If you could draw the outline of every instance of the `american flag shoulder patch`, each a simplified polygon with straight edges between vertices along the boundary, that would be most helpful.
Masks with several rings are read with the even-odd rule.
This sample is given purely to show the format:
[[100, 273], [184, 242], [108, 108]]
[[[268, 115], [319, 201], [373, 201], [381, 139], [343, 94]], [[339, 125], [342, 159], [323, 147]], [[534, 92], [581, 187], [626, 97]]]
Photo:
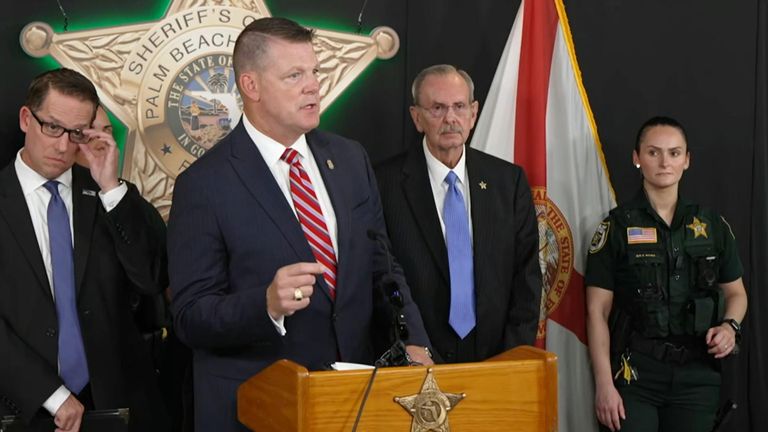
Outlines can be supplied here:
[[656, 228], [652, 227], [627, 227], [627, 244], [634, 244], [657, 243], [657, 232]]

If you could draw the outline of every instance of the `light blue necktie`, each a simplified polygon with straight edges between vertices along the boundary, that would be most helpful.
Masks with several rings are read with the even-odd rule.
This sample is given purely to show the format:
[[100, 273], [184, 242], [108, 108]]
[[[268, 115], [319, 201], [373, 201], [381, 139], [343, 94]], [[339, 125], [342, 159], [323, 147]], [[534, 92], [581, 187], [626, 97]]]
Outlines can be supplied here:
[[59, 193], [57, 181], [49, 181], [43, 186], [52, 194], [47, 210], [53, 284], [59, 328], [58, 337], [60, 375], [68, 389], [75, 394], [79, 393], [89, 381], [88, 369], [78, 315], [76, 301], [74, 263], [71, 232], [68, 213], [65, 205]]
[[448, 188], [444, 203], [443, 214], [449, 263], [451, 294], [449, 323], [462, 340], [476, 325], [472, 244], [470, 235], [466, 208], [462, 193], [458, 184], [456, 174], [451, 170], [445, 178]]

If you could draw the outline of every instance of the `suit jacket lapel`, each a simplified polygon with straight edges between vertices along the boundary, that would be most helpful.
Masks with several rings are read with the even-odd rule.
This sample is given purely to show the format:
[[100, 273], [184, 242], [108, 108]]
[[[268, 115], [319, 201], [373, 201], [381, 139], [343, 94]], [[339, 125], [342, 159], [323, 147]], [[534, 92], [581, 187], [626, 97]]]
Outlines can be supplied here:
[[[73, 206], [74, 250], [75, 279], [78, 294], [81, 289], [88, 260], [92, 236], [95, 228], [96, 218], [101, 206], [101, 202], [98, 196], [98, 187], [92, 179], [88, 170], [75, 165], [72, 170], [72, 198]], [[88, 194], [83, 192], [89, 190]]]
[[433, 258], [446, 282], [450, 281], [450, 275], [448, 267], [448, 260], [444, 237], [440, 226], [440, 222], [435, 205], [422, 145], [413, 145], [409, 151], [403, 166], [402, 188], [414, 217], [432, 254]]
[[[319, 138], [317, 134], [310, 132], [306, 135], [307, 143], [311, 150], [329, 196], [336, 217], [337, 237], [338, 250], [336, 251], [337, 267], [337, 286], [342, 286], [349, 272], [354, 271], [343, 265], [343, 259], [349, 253], [351, 228], [349, 203], [344, 203], [343, 192], [343, 181], [347, 180], [338, 175], [343, 172], [343, 167], [339, 170], [329, 168], [327, 161], [340, 164], [344, 162], [334, 157], [332, 146], [327, 142]], [[331, 299], [329, 288], [323, 278], [317, 278], [323, 292]], [[341, 301], [348, 290], [338, 290], [336, 301]]]
[[295, 215], [271, 173], [269, 168], [245, 129], [241, 122], [231, 133], [228, 139], [231, 144], [231, 154], [229, 158], [231, 165], [245, 186], [271, 219], [273, 224], [279, 229], [296, 254], [299, 260], [305, 262], [314, 262], [314, 257]]
[[[483, 169], [473, 149], [466, 148], [467, 153], [466, 162], [467, 172], [471, 201], [471, 209], [473, 233], [473, 256], [475, 280], [476, 312], [478, 322], [482, 322], [483, 312], [487, 307], [488, 302], [493, 302], [497, 293], [492, 292], [492, 288], [499, 285], [485, 280], [494, 273], [496, 269], [483, 268], [485, 263], [492, 262], [489, 258], [483, 257], [484, 251], [495, 251], [493, 227], [498, 226], [494, 220], [494, 216], [504, 217], [501, 209], [493, 208], [493, 193], [489, 189], [500, 185], [488, 184], [488, 179], [484, 176]], [[485, 184], [485, 189], [481, 187], [481, 183]]]
[[0, 172], [0, 217], [4, 218], [6, 223], [16, 240], [26, 260], [32, 269], [38, 281], [40, 288], [44, 290], [46, 298], [53, 301], [50, 284], [47, 275], [26, 201], [23, 195], [13, 162]]

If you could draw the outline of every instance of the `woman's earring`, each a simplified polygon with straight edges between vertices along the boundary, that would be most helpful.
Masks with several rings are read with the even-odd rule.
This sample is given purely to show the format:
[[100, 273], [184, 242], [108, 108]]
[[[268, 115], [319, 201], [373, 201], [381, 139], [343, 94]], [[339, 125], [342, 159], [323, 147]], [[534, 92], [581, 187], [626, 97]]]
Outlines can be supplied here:
[[640, 168], [640, 164], [638, 163], [634, 165], [636, 166], [635, 167], [638, 169]]

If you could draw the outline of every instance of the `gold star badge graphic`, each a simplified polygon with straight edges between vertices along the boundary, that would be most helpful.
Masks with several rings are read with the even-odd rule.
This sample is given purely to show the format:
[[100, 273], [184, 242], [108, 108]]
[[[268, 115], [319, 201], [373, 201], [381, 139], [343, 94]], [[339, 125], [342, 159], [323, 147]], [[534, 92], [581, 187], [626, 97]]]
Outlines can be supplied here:
[[[172, 0], [163, 18], [158, 21], [57, 34], [46, 22], [32, 22], [21, 29], [20, 42], [25, 52], [34, 57], [50, 55], [62, 65], [80, 72], [93, 82], [105, 107], [124, 123], [128, 130], [125, 146], [122, 176], [135, 183], [144, 196], [166, 217], [170, 208], [171, 194], [176, 176], [232, 130], [240, 119], [242, 104], [235, 82], [232, 53], [237, 36], [248, 23], [271, 15], [263, 0]], [[331, 104], [363, 71], [373, 60], [393, 58], [399, 48], [398, 34], [390, 27], [377, 27], [368, 36], [317, 29], [314, 46], [320, 65], [321, 112]]]
[[694, 235], [694, 239], [700, 236], [704, 236], [702, 237], [708, 238], [706, 230], [707, 224], [702, 222], [695, 216], [692, 223], [686, 226], [691, 229]]
[[433, 375], [433, 368], [427, 369], [427, 375], [421, 389], [420, 393], [408, 396], [398, 397], [393, 398], [398, 403], [413, 417], [411, 432], [426, 432], [430, 431], [441, 432], [449, 432], [450, 428], [448, 420], [448, 413], [467, 395], [462, 394], [445, 393], [440, 390]]
[[482, 190], [486, 190], [487, 188], [487, 183], [483, 181], [480, 181], [478, 184]]

